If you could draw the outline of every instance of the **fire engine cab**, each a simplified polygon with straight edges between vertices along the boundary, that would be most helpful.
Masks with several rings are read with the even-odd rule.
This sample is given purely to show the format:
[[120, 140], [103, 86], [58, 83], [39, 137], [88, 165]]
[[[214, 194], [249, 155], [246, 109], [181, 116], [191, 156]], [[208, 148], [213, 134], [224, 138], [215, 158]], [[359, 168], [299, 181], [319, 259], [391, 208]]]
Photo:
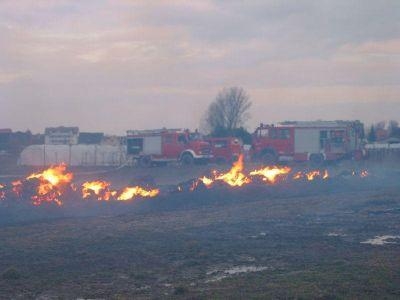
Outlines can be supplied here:
[[200, 160], [205, 162], [212, 157], [210, 144], [204, 141], [198, 133], [191, 133], [187, 130], [177, 129], [157, 129], [155, 130], [131, 130], [127, 131], [127, 154], [139, 162], [140, 165], [144, 167], [150, 167], [153, 163], [164, 164], [173, 161], [180, 161], [184, 164], [189, 165]]
[[206, 141], [210, 143], [212, 150], [213, 157], [212, 161], [219, 164], [226, 163], [231, 163], [237, 160], [239, 156], [242, 152], [242, 142], [238, 138], [232, 137], [220, 137], [216, 138], [207, 138]]
[[250, 153], [252, 158], [263, 162], [269, 164], [279, 161], [291, 160], [298, 161], [310, 161], [316, 164], [319, 164], [326, 160], [336, 160], [341, 158], [350, 157], [357, 159], [362, 159], [362, 139], [364, 134], [363, 125], [360, 121], [327, 121], [301, 122], [295, 121], [291, 122], [287, 121], [273, 125], [260, 124], [253, 135]]

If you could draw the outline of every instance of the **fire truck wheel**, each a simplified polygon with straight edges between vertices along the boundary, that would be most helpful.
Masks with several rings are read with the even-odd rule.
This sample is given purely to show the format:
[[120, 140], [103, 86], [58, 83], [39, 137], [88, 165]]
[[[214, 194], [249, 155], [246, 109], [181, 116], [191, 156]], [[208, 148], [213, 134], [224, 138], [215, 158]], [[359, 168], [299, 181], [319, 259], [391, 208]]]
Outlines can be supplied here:
[[152, 162], [150, 157], [148, 156], [145, 156], [141, 157], [139, 161], [139, 165], [144, 168], [146, 168], [150, 167]]
[[323, 164], [324, 160], [324, 158], [322, 154], [311, 154], [310, 157], [310, 161], [313, 166], [319, 166]]
[[264, 154], [263, 154], [261, 158], [263, 163], [266, 164], [275, 164], [277, 160], [277, 159], [276, 155], [272, 154], [274, 153], [268, 152]]
[[184, 153], [186, 154], [183, 154], [181, 160], [182, 164], [187, 165], [192, 165], [194, 161], [194, 159], [192, 155], [188, 153]]

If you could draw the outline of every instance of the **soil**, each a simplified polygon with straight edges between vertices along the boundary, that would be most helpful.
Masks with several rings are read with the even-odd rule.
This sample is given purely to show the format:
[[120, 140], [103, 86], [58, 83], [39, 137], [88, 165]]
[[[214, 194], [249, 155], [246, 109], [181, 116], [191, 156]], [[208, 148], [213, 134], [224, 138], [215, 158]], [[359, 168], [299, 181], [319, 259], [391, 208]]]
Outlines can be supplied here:
[[[157, 298], [186, 299], [309, 298], [375, 298], [398, 299], [400, 295], [400, 210], [400, 175], [396, 167], [385, 168], [348, 163], [328, 166], [333, 178], [326, 181], [287, 183], [271, 186], [255, 183], [242, 188], [231, 188], [224, 185], [182, 193], [168, 191], [168, 187], [200, 176], [210, 171], [210, 166], [183, 167], [177, 166], [143, 169], [124, 168], [117, 170], [74, 170], [78, 182], [94, 177], [109, 180], [122, 187], [131, 182], [150, 181], [166, 190], [157, 198], [136, 200], [129, 203], [100, 203], [92, 201], [82, 204], [72, 201], [62, 207], [0, 206], [0, 299], [140, 299]], [[362, 170], [367, 167], [372, 175], [365, 179], [348, 176], [351, 169]], [[387, 243], [366, 243], [367, 240], [383, 240]], [[300, 169], [307, 166], [295, 166]]]

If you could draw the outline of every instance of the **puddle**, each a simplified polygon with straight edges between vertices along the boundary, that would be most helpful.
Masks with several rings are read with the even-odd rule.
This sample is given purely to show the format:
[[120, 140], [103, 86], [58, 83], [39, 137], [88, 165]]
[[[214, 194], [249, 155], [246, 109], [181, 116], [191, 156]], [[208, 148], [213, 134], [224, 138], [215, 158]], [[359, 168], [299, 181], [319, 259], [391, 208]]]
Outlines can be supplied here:
[[225, 278], [233, 276], [239, 274], [264, 271], [271, 268], [264, 266], [237, 266], [229, 269], [223, 270], [216, 270], [210, 271], [205, 274], [209, 275], [213, 275], [214, 274], [213, 278], [205, 281], [207, 282], [214, 282], [219, 281]]
[[327, 234], [327, 236], [334, 237], [343, 237], [347, 236], [346, 234], [338, 232], [331, 232]]
[[264, 237], [268, 234], [265, 232], [261, 232], [257, 235], [251, 235], [250, 238], [255, 239], [262, 237]]
[[391, 240], [393, 240], [400, 239], [400, 237], [399, 235], [393, 236], [395, 235], [386, 235], [382, 236], [375, 236], [375, 238], [369, 239], [360, 243], [365, 244], [378, 245], [391, 244], [398, 244], [395, 242]]

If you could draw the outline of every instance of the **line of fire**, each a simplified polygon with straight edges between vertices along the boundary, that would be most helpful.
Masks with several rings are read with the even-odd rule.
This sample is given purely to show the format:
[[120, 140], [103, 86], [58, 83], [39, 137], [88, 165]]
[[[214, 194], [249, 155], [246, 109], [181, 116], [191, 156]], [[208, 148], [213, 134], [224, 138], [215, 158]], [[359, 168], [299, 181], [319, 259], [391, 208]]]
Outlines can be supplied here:
[[[229, 171], [222, 173], [214, 170], [208, 175], [203, 176], [178, 185], [172, 189], [163, 192], [160, 188], [153, 186], [127, 186], [117, 190], [112, 188], [112, 183], [102, 180], [95, 180], [87, 181], [79, 185], [73, 181], [75, 175], [68, 170], [66, 165], [62, 164], [45, 169], [41, 172], [30, 174], [24, 178], [13, 181], [8, 185], [0, 184], [0, 201], [22, 201], [25, 199], [30, 199], [30, 203], [35, 206], [50, 203], [61, 207], [68, 196], [74, 195], [72, 198], [76, 199], [76, 193], [79, 193], [81, 199], [85, 201], [93, 200], [100, 201], [128, 201], [137, 198], [150, 198], [158, 196], [160, 193], [193, 192], [201, 188], [209, 189], [218, 184], [236, 188], [255, 183], [260, 184], [273, 185], [293, 181], [324, 181], [329, 179], [329, 175], [328, 170], [321, 170], [317, 169], [306, 172], [299, 171], [295, 172], [289, 166], [268, 166], [246, 172], [244, 171], [243, 154], [240, 154]], [[351, 176], [356, 176], [362, 178], [369, 176], [367, 169], [360, 172], [352, 171]]]

